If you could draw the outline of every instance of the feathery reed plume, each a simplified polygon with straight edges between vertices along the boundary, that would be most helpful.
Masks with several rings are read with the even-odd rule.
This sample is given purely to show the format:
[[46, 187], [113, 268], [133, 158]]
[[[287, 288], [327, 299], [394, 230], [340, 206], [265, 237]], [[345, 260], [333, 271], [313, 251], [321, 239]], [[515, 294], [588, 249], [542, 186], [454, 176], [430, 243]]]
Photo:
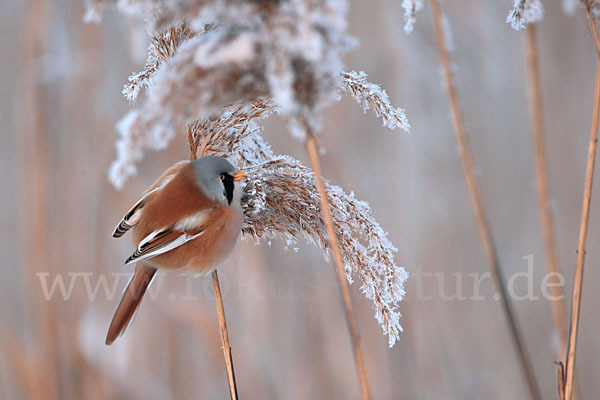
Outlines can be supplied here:
[[[161, 150], [186, 124], [218, 112], [225, 106], [234, 102], [245, 103], [267, 96], [272, 98], [294, 133], [302, 132], [297, 121], [308, 121], [313, 129], [319, 129], [322, 107], [336, 99], [342, 52], [348, 49], [354, 41], [346, 34], [345, 1], [331, 0], [316, 2], [297, 0], [286, 2], [262, 2], [246, 1], [231, 3], [225, 7], [219, 2], [129, 0], [117, 3], [122, 12], [145, 18], [148, 32], [162, 31], [186, 22], [190, 31], [176, 37], [182, 40], [154, 41], [148, 69], [132, 77], [133, 83], [151, 81], [151, 85], [136, 84], [132, 89], [126, 88], [125, 94], [133, 98], [142, 85], [148, 89], [143, 103], [126, 115], [119, 127], [120, 140], [117, 146], [117, 159], [111, 168], [110, 179], [117, 186], [135, 172], [134, 162], [141, 157], [143, 147]], [[155, 68], [152, 53], [165, 47], [169, 48], [170, 59]]]
[[525, 345], [518, 329], [515, 314], [507, 294], [505, 285], [489, 226], [484, 210], [473, 168], [473, 162], [467, 136], [463, 124], [456, 86], [452, 74], [449, 54], [446, 45], [446, 41], [442, 21], [442, 14], [439, 0], [431, 0], [431, 6], [434, 22], [439, 58], [443, 69], [445, 83], [448, 93], [449, 106], [451, 110], [454, 129], [460, 150], [466, 182], [484, 251], [496, 288], [499, 293], [503, 312], [507, 321], [515, 349], [519, 358], [531, 398], [535, 400], [541, 399], [532, 366], [526, 351]]
[[511, 24], [511, 27], [515, 30], [519, 30], [525, 28], [526, 25], [539, 21], [543, 18], [544, 10], [541, 0], [513, 0], [513, 8], [506, 17], [506, 22]]
[[235, 164], [245, 167], [262, 163], [274, 157], [269, 145], [262, 138], [260, 134], [262, 128], [256, 124], [256, 121], [266, 118], [276, 111], [271, 100], [264, 98], [245, 105], [235, 105], [225, 108], [221, 115], [213, 115], [201, 121], [197, 121], [187, 126], [187, 135], [193, 143], [196, 153], [201, 157], [209, 154], [232, 158]]
[[407, 132], [411, 130], [404, 109], [400, 108], [396, 108], [392, 105], [386, 92], [378, 85], [371, 83], [366, 80], [367, 74], [361, 70], [360, 72], [353, 71], [349, 72], [340, 72], [341, 82], [341, 91], [354, 97], [358, 104], [360, 104], [365, 112], [370, 109], [383, 120], [383, 126], [392, 129], [399, 128]]
[[[383, 118], [385, 127], [409, 129], [404, 110], [392, 107], [384, 90], [365, 81], [365, 73], [342, 73], [341, 54], [351, 47], [355, 41], [346, 32], [346, 2], [342, 0], [271, 2], [241, 1], [223, 7], [217, 2], [150, 0], [129, 0], [116, 3], [120, 10], [138, 18], [145, 18], [147, 31], [153, 32], [146, 68], [130, 77], [122, 92], [130, 100], [137, 100], [143, 88], [147, 93], [137, 107], [126, 114], [118, 125], [117, 156], [109, 171], [109, 178], [116, 187], [122, 187], [125, 180], [136, 173], [135, 163], [143, 156], [144, 147], [157, 150], [165, 148], [171, 139], [189, 123], [220, 112], [225, 106], [235, 103], [245, 104], [269, 96], [285, 119], [292, 134], [303, 139], [304, 123], [308, 123], [311, 130], [317, 132], [321, 125], [321, 112], [324, 106], [339, 98], [339, 91], [355, 94], [363, 105], [371, 107]], [[99, 0], [89, 2], [92, 10], [102, 10]]]
[[[261, 100], [246, 106], [231, 106], [220, 116], [214, 116], [188, 126], [189, 137], [197, 144], [201, 155], [213, 154], [227, 157], [248, 176], [242, 199], [244, 218], [243, 234], [259, 241], [281, 238], [289, 247], [301, 240], [307, 240], [323, 249], [325, 257], [329, 257], [330, 247], [324, 222], [321, 216], [319, 194], [314, 182], [314, 172], [289, 156], [275, 156], [260, 135], [260, 129], [252, 118], [263, 118], [274, 109], [269, 100]], [[362, 284], [361, 289], [367, 298], [374, 302], [375, 316], [388, 336], [389, 343], [392, 347], [402, 331], [399, 321], [400, 315], [397, 308], [405, 293], [403, 284], [407, 277], [406, 271], [394, 263], [394, 254], [397, 250], [388, 239], [386, 234], [375, 219], [368, 204], [356, 199], [353, 194], [345, 194], [342, 189], [324, 182], [344, 262], [344, 268], [348, 281], [352, 283], [352, 274], [358, 274]]]
[[[276, 237], [284, 239], [289, 246], [300, 240], [307, 240], [321, 247], [328, 258], [329, 244], [324, 223], [322, 219], [318, 191], [314, 183], [314, 173], [292, 158], [285, 156], [279, 156], [263, 164], [243, 169], [249, 179], [242, 202], [244, 209], [245, 221], [243, 232], [258, 240], [266, 240]], [[352, 283], [352, 274], [358, 274], [362, 284], [361, 289], [367, 298], [374, 302], [375, 316], [389, 338], [389, 345], [393, 346], [402, 329], [399, 323], [400, 315], [396, 308], [405, 294], [403, 284], [407, 277], [406, 271], [394, 263], [393, 255], [397, 250], [388, 239], [386, 234], [374, 218], [371, 210], [367, 203], [357, 200], [353, 194], [345, 194], [342, 189], [324, 182], [345, 266], [346, 278]]]
[[[578, 335], [582, 289], [588, 225], [592, 191], [597, 146], [598, 126], [600, 111], [600, 52], [597, 62], [597, 68], [594, 98], [593, 112], [587, 159], [581, 218], [578, 242], [577, 256], [577, 260], [573, 286], [569, 332], [569, 338], [567, 352], [565, 359], [564, 384], [564, 400], [570, 400], [573, 398], [574, 374], [576, 355], [576, 348]], [[586, 9], [592, 27], [595, 45], [600, 43], [596, 22], [596, 18], [593, 13], [589, 5]]]
[[185, 22], [156, 33], [151, 36], [148, 57], [144, 70], [129, 77], [129, 83], [124, 86], [122, 93], [129, 101], [135, 101], [141, 89], [150, 85], [152, 76], [156, 73], [161, 64], [168, 62], [175, 54], [180, 44], [196, 35], [190, 28], [188, 24]]

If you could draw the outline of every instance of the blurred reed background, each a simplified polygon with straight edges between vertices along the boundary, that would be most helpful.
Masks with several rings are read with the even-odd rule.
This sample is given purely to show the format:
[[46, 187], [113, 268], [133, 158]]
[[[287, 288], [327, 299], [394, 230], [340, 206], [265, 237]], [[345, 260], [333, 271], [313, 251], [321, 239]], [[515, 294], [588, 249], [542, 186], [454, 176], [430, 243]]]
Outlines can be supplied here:
[[[2, 131], [0, 138], [0, 249], [3, 256], [0, 272], [0, 399], [162, 399], [227, 399], [228, 389], [210, 278], [192, 280], [178, 275], [165, 275], [155, 298], [147, 298], [133, 326], [113, 347], [104, 346], [104, 334], [126, 278], [121, 275], [114, 298], [100, 291], [92, 301], [83, 282], [86, 275], [94, 287], [100, 273], [128, 273], [131, 269], [122, 265], [132, 247], [128, 241], [114, 241], [109, 235], [122, 214], [163, 169], [188, 155], [184, 132], [165, 152], [147, 154], [136, 175], [119, 193], [107, 182], [107, 169], [114, 156], [115, 124], [130, 107], [119, 92], [131, 72], [142, 69], [146, 56], [143, 30], [111, 9], [100, 25], [83, 24], [84, 7], [80, 0], [0, 0], [0, 116]], [[413, 274], [407, 285], [408, 298], [402, 303], [404, 335], [392, 350], [372, 315], [371, 303], [352, 285], [352, 293], [374, 399], [525, 399], [528, 392], [490, 279], [481, 284], [481, 300], [448, 299], [460, 280], [464, 296], [473, 296], [472, 274], [488, 272], [469, 202], [453, 131], [437, 53], [429, 3], [418, 15], [413, 34], [404, 34], [400, 1], [350, 1], [349, 32], [360, 40], [360, 47], [345, 57], [347, 68], [364, 70], [387, 90], [393, 103], [405, 107], [412, 126], [412, 134], [385, 131], [375, 117], [358, 112], [351, 98], [329, 107], [321, 140], [327, 150], [322, 160], [325, 177], [369, 202], [399, 251], [395, 260]], [[452, 61], [484, 203], [505, 276], [527, 270], [526, 256], [533, 255], [534, 293], [540, 300], [515, 301], [515, 310], [544, 398], [555, 398], [556, 346], [549, 304], [539, 290], [546, 268], [539, 219], [525, 69], [525, 35], [503, 22], [511, 3], [468, 0], [442, 4], [453, 33]], [[321, 251], [309, 245], [286, 251], [284, 243], [274, 241], [270, 247], [241, 242], [228, 262], [219, 269], [240, 395], [244, 399], [352, 399], [360, 396], [334, 270], [324, 262]], [[545, 19], [537, 25], [552, 209], [554, 213], [560, 267], [566, 278], [565, 292], [570, 300], [593, 96], [596, 55], [582, 13], [567, 17], [557, 2], [545, 2]], [[598, 334], [599, 231], [597, 195], [592, 204], [577, 364], [581, 398], [593, 398], [600, 390], [597, 377], [600, 349]], [[278, 153], [290, 154], [308, 164], [303, 146], [275, 119], [266, 123], [265, 136]], [[68, 302], [56, 294], [47, 302], [39, 273], [62, 274], [68, 287], [70, 277], [79, 274]], [[526, 292], [527, 283], [517, 279], [516, 293]]]

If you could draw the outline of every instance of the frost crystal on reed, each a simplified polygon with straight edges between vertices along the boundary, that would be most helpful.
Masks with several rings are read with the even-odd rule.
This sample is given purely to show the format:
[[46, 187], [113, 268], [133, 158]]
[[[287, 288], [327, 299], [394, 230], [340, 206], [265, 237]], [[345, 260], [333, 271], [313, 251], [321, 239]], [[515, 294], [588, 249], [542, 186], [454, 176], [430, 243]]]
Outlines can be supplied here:
[[543, 6], [540, 0], [514, 0], [513, 8], [506, 18], [506, 22], [511, 24], [512, 29], [518, 30], [525, 28], [526, 24], [538, 22], [543, 18], [544, 12]]
[[[148, 58], [144, 70], [131, 76], [122, 92], [128, 100], [139, 101], [136, 113], [126, 115], [127, 123], [121, 123], [120, 138], [135, 138], [135, 156], [118, 155], [119, 171], [128, 173], [111, 174], [111, 181], [116, 182], [115, 176], [126, 177], [136, 170], [133, 163], [142, 158], [144, 148], [161, 149], [190, 122], [213, 114], [232, 103], [245, 104], [267, 96], [271, 98], [286, 121], [292, 135], [302, 139], [307, 127], [316, 133], [321, 129], [323, 108], [337, 98], [342, 68], [341, 54], [352, 46], [353, 40], [346, 32], [346, 0], [323, 0], [317, 1], [295, 0], [268, 3], [249, 1], [232, 2], [183, 0], [118, 0], [117, 7], [124, 13], [144, 20], [151, 35]], [[363, 88], [351, 94], [362, 96], [364, 106], [374, 100], [371, 106], [389, 128], [409, 129], [403, 110], [391, 107], [384, 91], [365, 81], [357, 81], [355, 86]], [[88, 0], [89, 10], [98, 14], [111, 2], [107, 0]]]
[[129, 83], [125, 85], [122, 92], [125, 97], [130, 101], [136, 100], [141, 89], [150, 85], [150, 80], [161, 64], [167, 62], [172, 58], [180, 44], [186, 40], [194, 36], [194, 33], [185, 22], [176, 26], [154, 34], [151, 38], [148, 57], [144, 71], [134, 74], [128, 79]]
[[[321, 217], [319, 193], [314, 183], [314, 173], [291, 157], [279, 156], [262, 164], [254, 165], [244, 169], [249, 181], [242, 198], [245, 219], [243, 233], [264, 242], [276, 237], [286, 240], [291, 245], [298, 240], [306, 240], [321, 247], [327, 257], [329, 250], [326, 228]], [[398, 251], [387, 238], [387, 234], [376, 221], [368, 204], [356, 199], [353, 194], [345, 194], [341, 188], [326, 183], [326, 189], [348, 280], [351, 284], [353, 275], [358, 275], [364, 295], [374, 303], [375, 317], [387, 335], [390, 347], [394, 345], [402, 329], [399, 320], [398, 304], [405, 295], [403, 285], [408, 276], [407, 271], [394, 263], [394, 253]]]
[[346, 93], [352, 95], [365, 111], [371, 109], [377, 116], [382, 118], [384, 126], [390, 129], [400, 128], [408, 133], [410, 130], [410, 126], [406, 117], [404, 109], [393, 107], [386, 92], [380, 86], [370, 83], [366, 80], [367, 76], [363, 71], [358, 72], [352, 71], [350, 72], [341, 72], [341, 90]]
[[416, 21], [416, 13], [423, 8], [423, 0], [402, 0], [402, 7], [404, 10], [404, 19], [405, 21], [404, 30], [408, 35], [413, 31], [413, 26]]
[[246, 167], [263, 163], [274, 157], [270, 147], [262, 138], [260, 134], [261, 130], [256, 121], [266, 118], [276, 110], [271, 101], [267, 99], [262, 99], [247, 105], [239, 105], [226, 108], [221, 115], [213, 115], [201, 121], [196, 121], [187, 127], [189, 139], [193, 141], [189, 144], [196, 152], [198, 157], [211, 154], [229, 158], [232, 162], [240, 167]]

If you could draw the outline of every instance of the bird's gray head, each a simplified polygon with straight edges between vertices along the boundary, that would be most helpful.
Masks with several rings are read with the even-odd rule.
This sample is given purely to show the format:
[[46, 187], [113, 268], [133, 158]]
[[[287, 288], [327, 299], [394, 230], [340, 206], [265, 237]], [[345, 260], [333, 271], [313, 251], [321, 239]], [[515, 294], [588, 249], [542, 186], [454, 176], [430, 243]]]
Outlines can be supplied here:
[[194, 169], [197, 184], [202, 190], [206, 196], [213, 200], [224, 204], [231, 205], [235, 198], [238, 203], [241, 196], [241, 190], [237, 183], [246, 176], [242, 172], [237, 172], [234, 166], [224, 158], [217, 156], [206, 156], [192, 161]]

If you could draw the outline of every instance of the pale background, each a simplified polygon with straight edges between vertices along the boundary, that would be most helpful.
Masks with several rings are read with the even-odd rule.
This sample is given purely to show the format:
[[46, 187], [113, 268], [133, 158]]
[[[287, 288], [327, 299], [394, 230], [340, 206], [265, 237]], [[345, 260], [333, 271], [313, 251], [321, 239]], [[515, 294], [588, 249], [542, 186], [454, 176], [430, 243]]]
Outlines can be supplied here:
[[[193, 299], [185, 299], [186, 281], [182, 276], [167, 275], [155, 300], [147, 299], [127, 335], [108, 348], [103, 339], [117, 301], [100, 294], [90, 301], [80, 280], [68, 302], [57, 296], [45, 302], [37, 272], [56, 274], [129, 272], [122, 264], [133, 248], [127, 239], [116, 241], [109, 236], [119, 218], [163, 169], [188, 155], [183, 135], [162, 153], [147, 153], [139, 172], [120, 193], [107, 182], [107, 169], [114, 156], [115, 124], [130, 106], [119, 92], [131, 72], [143, 68], [146, 46], [139, 27], [111, 10], [100, 25], [82, 24], [83, 2], [76, 0], [0, 0], [0, 253], [0, 399], [48, 398], [53, 399], [225, 399], [228, 391], [210, 279], [190, 280]], [[526, 399], [528, 394], [490, 280], [481, 285], [482, 301], [443, 300], [435, 278], [423, 279], [423, 290], [432, 299], [417, 299], [417, 272], [442, 273], [447, 294], [455, 287], [453, 273], [461, 273], [464, 295], [473, 295], [471, 274], [487, 271], [466, 191], [438, 63], [429, 4], [418, 15], [414, 33], [404, 34], [400, 0], [351, 1], [348, 29], [362, 44], [345, 58], [347, 68], [367, 71], [371, 81], [383, 84], [395, 104], [406, 108], [413, 133], [388, 132], [372, 114], [363, 115], [351, 98], [329, 107], [322, 140], [328, 150], [322, 161], [326, 177], [368, 202], [399, 251], [395, 260], [413, 274], [402, 306], [404, 334], [392, 350], [372, 315], [371, 303], [352, 285], [352, 291], [374, 399]], [[220, 271], [240, 396], [245, 399], [358, 399], [360, 393], [334, 272], [317, 249], [307, 245], [285, 252], [283, 243], [274, 241], [271, 247], [242, 242]], [[454, 38], [452, 58], [483, 197], [503, 270], [508, 275], [527, 269], [523, 256], [534, 255], [534, 293], [540, 297], [540, 284], [545, 271], [543, 245], [539, 226], [532, 145], [524, 68], [524, 32], [515, 32], [504, 21], [512, 1], [444, 1]], [[581, 13], [569, 18], [557, 2], [545, 1], [546, 13], [538, 31], [551, 191], [561, 268], [571, 289], [592, 104], [596, 56]], [[583, 398], [594, 398], [599, 391], [600, 343], [598, 336], [600, 206], [597, 195], [592, 202], [577, 368]], [[555, 398], [555, 347], [549, 304], [543, 300], [516, 302], [515, 308], [544, 398]], [[278, 121], [268, 121], [265, 134], [275, 150], [307, 162], [302, 144], [292, 139]], [[47, 37], [41, 49], [27, 49], [28, 37], [37, 28]], [[526, 291], [525, 281], [519, 281], [517, 292]]]

